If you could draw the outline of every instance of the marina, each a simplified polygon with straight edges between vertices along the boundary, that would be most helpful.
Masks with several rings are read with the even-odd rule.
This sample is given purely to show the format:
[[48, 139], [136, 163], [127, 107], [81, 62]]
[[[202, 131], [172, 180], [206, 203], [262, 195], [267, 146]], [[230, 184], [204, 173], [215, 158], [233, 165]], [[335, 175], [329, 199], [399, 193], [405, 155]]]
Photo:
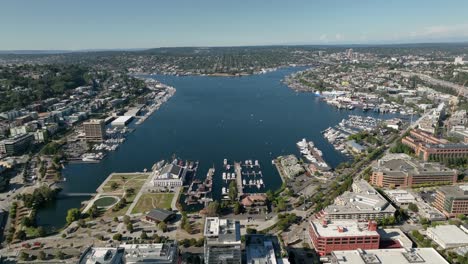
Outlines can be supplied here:
[[334, 146], [335, 149], [346, 155], [351, 155], [345, 146], [349, 136], [358, 133], [362, 131], [370, 131], [376, 128], [380, 125], [383, 120], [381, 119], [369, 116], [364, 116], [350, 115], [348, 118], [344, 119], [337, 125], [333, 127], [330, 127], [323, 131], [322, 132], [325, 139]]
[[213, 185], [213, 176], [215, 173], [215, 168], [210, 168], [207, 173], [206, 177], [203, 181], [194, 178], [191, 182], [188, 188], [186, 193], [185, 204], [190, 205], [202, 204], [205, 205], [209, 202], [214, 200], [211, 197]]
[[315, 166], [318, 170], [327, 171], [331, 169], [331, 167], [327, 164], [323, 158], [323, 154], [322, 151], [317, 148], [312, 141], [307, 141], [304, 137], [302, 140], [296, 143], [296, 144], [299, 149], [302, 156], [309, 162]]
[[[314, 141], [314, 145], [323, 152], [323, 156], [329, 166], [333, 168], [347, 159], [323, 138], [321, 131], [335, 125], [348, 116], [348, 111], [339, 111], [318, 99], [315, 95], [305, 93], [297, 94], [279, 81], [285, 76], [301, 68], [283, 68], [271, 73], [235, 78], [230, 77], [176, 76], [152, 76], [161, 82], [177, 88], [177, 93], [155, 113], [149, 117], [131, 133], [126, 136], [126, 140], [114, 151], [110, 152], [98, 163], [68, 163], [61, 172], [67, 181], [60, 184], [63, 193], [93, 193], [108, 175], [114, 172], [132, 172], [141, 171], [152, 166], [155, 160], [166, 159], [172, 155], [200, 161], [196, 179], [203, 183], [208, 170], [214, 166], [216, 171], [212, 178], [212, 191], [207, 197], [218, 201], [222, 199], [222, 186], [227, 188], [229, 184], [222, 180], [222, 172], [236, 173], [236, 184], [240, 193], [255, 193], [278, 189], [282, 182], [275, 167], [271, 162], [275, 157], [298, 151], [295, 143], [305, 135]], [[59, 227], [64, 225], [68, 208], [79, 208], [84, 197], [66, 197], [38, 210], [38, 224]], [[231, 166], [227, 172], [223, 167], [223, 160], [226, 157], [243, 163], [238, 174], [232, 161], [226, 162]], [[254, 166], [257, 159], [261, 167], [246, 168], [245, 161], [251, 157]], [[248, 186], [249, 180], [262, 180], [264, 187]], [[359, 115], [382, 116], [371, 111], [365, 112], [353, 110]], [[226, 113], [232, 113], [232, 119], [227, 123]], [[282, 109], [277, 106], [290, 101], [286, 108]], [[192, 113], [198, 118], [187, 118], [186, 113]], [[247, 125], [251, 129], [238, 129]], [[239, 189], [245, 179], [246, 185]], [[185, 203], [183, 194], [180, 202]], [[250, 176], [241, 174], [248, 172]], [[252, 170], [256, 173], [254, 178]], [[128, 128], [133, 128], [131, 123]], [[257, 175], [261, 171], [262, 176]]]
[[221, 190], [222, 199], [229, 199], [228, 195], [229, 193], [229, 185], [231, 181], [235, 181], [238, 192], [239, 197], [246, 193], [250, 193], [250, 189], [256, 189], [258, 190], [265, 187], [262, 171], [258, 170], [261, 168], [259, 160], [246, 160], [242, 162], [233, 162], [233, 164], [228, 164], [228, 159], [223, 159], [223, 170], [222, 174], [223, 186]]

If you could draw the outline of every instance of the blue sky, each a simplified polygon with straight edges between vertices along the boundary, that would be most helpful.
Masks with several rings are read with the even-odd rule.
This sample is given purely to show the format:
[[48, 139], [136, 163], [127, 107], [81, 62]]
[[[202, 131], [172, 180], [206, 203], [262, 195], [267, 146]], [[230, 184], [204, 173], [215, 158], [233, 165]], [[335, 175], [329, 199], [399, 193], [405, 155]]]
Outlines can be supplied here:
[[229, 1], [219, 0], [137, 0], [133, 1], [110, 0], [1, 0], [0, 5], [0, 50], [45, 49], [90, 49], [143, 48], [177, 46], [226, 46], [280, 44], [345, 44], [468, 41], [468, 1], [464, 0], [287, 0], [280, 1], [246, 0]]

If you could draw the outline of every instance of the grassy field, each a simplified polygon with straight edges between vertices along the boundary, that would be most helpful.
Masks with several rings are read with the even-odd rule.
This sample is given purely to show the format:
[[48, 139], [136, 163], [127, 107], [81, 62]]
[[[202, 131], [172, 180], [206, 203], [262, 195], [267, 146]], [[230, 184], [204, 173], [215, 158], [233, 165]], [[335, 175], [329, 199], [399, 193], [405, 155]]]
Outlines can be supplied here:
[[171, 207], [171, 203], [173, 198], [175, 194], [173, 193], [145, 193], [144, 195], [143, 193], [135, 206], [132, 211], [132, 214], [139, 213], [144, 213], [151, 210], [151, 209], [158, 208], [164, 209], [169, 208]]
[[121, 209], [117, 211], [114, 211], [110, 209], [105, 211], [104, 215], [107, 217], [112, 217], [110, 218], [117, 216], [117, 217], [122, 216], [124, 216], [130, 206], [133, 202], [136, 196], [136, 194], [132, 194], [125, 197], [126, 201], [127, 201], [126, 205]]
[[[108, 193], [123, 193], [125, 189], [133, 188], [137, 193], [150, 175], [140, 174], [113, 174], [111, 177], [102, 188], [103, 192]], [[111, 188], [111, 187], [113, 183], [117, 183], [117, 188], [115, 189]]]

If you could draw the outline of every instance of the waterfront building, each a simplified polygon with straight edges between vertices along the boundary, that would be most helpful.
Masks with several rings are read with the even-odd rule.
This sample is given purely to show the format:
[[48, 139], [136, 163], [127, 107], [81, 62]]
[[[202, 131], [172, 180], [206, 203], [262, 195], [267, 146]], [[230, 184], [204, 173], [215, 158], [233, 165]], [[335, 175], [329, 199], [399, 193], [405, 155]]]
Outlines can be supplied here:
[[175, 217], [175, 213], [174, 212], [163, 209], [156, 208], [151, 210], [146, 214], [145, 219], [147, 221], [157, 223], [162, 222], [166, 222], [171, 219]]
[[316, 250], [321, 256], [329, 254], [335, 250], [345, 250], [368, 249], [379, 249], [380, 234], [377, 231], [377, 223], [373, 221], [343, 220], [337, 220], [329, 221], [325, 219], [317, 219], [309, 222], [309, 237]]
[[295, 155], [288, 155], [283, 157], [279, 157], [280, 162], [282, 169], [287, 177], [290, 178], [294, 178], [299, 175], [303, 174], [306, 171], [300, 163], [299, 165], [299, 161]]
[[436, 160], [446, 158], [463, 158], [468, 157], [468, 145], [464, 144], [450, 143], [446, 140], [437, 138], [431, 135], [419, 130], [412, 130], [409, 135], [403, 138], [401, 142], [412, 149], [413, 149], [417, 157], [419, 157], [425, 161], [432, 160]]
[[113, 121], [111, 123], [112, 126], [125, 126], [132, 121], [134, 117], [132, 116], [119, 116]]
[[186, 169], [176, 164], [176, 160], [172, 163], [167, 164], [160, 169], [155, 169], [152, 173], [152, 183], [154, 187], [178, 187], [183, 185], [185, 180]]
[[276, 237], [271, 236], [267, 235], [246, 235], [245, 242], [246, 259], [248, 264], [258, 264], [262, 263], [273, 264], [278, 264], [283, 262], [275, 256], [280, 256], [280, 248], [277, 241]]
[[33, 141], [34, 137], [32, 134], [21, 134], [14, 137], [0, 141], [0, 153], [6, 154], [9, 155], [19, 155], [23, 153], [29, 148]]
[[363, 153], [365, 151], [365, 147], [358, 143], [354, 140], [349, 140], [351, 141], [347, 141], [346, 144], [354, 153]]
[[455, 225], [439, 225], [435, 227], [429, 227], [426, 232], [427, 237], [431, 239], [441, 247], [444, 249], [459, 247], [468, 245], [468, 236], [465, 232]]
[[462, 185], [460, 186], [442, 186], [437, 189], [435, 199], [433, 203], [434, 207], [441, 211], [445, 216], [449, 217], [455, 217], [460, 214], [468, 215], [468, 185]]
[[408, 264], [412, 264], [416, 263], [421, 264], [449, 264], [434, 248], [430, 247], [428, 248], [409, 248], [387, 249], [378, 249], [366, 250], [360, 249], [354, 250], [332, 251], [330, 259], [330, 263], [335, 264], [384, 264], [389, 263]]
[[365, 180], [361, 179], [356, 181], [352, 184], [352, 192], [347, 191], [335, 199], [334, 204], [328, 206], [318, 213], [318, 217], [323, 217], [327, 219], [358, 219], [362, 220], [375, 219], [381, 219], [387, 217], [393, 216], [396, 210], [392, 205]]
[[106, 135], [105, 128], [105, 122], [104, 120], [96, 119], [92, 119], [83, 123], [84, 133], [85, 131], [85, 137], [87, 141], [94, 141], [99, 142], [105, 140]]
[[240, 264], [242, 259], [241, 254], [241, 247], [240, 224], [238, 221], [227, 219], [221, 219], [217, 217], [207, 217], [205, 220], [204, 235], [205, 239], [204, 248], [204, 252], [205, 264], [216, 264], [220, 263], [227, 264]]
[[373, 171], [370, 180], [371, 184], [380, 187], [391, 188], [400, 187], [404, 188], [411, 187], [423, 186], [427, 184], [454, 184], [457, 180], [457, 174], [456, 170], [452, 170], [438, 163], [420, 162], [405, 154], [388, 154], [376, 162], [373, 167]]
[[240, 203], [241, 203], [248, 213], [254, 213], [267, 212], [268, 208], [267, 207], [267, 198], [265, 194], [248, 194], [242, 198]]

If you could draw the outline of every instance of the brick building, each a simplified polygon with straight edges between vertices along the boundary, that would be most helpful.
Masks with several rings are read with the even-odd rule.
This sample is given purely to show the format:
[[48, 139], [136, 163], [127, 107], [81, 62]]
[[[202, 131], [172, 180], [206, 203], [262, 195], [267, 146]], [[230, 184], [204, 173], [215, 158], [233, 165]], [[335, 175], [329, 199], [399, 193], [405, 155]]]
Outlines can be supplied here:
[[416, 156], [424, 160], [424, 161], [441, 159], [446, 158], [463, 158], [468, 157], [468, 145], [462, 144], [456, 144], [450, 143], [446, 140], [437, 138], [429, 134], [419, 130], [411, 130], [409, 136], [404, 137], [401, 142], [405, 145], [409, 147], [414, 150]]
[[375, 186], [388, 188], [403, 187], [403, 188], [412, 187], [423, 186], [427, 184], [437, 184], [441, 185], [446, 184], [454, 184], [457, 180], [457, 171], [449, 169], [446, 167], [438, 163], [422, 162], [416, 160], [405, 154], [388, 154], [374, 164], [372, 174], [369, 182]]
[[448, 217], [455, 217], [460, 214], [468, 215], [468, 185], [463, 185], [461, 186], [445, 186], [441, 187], [437, 190], [435, 199], [433, 203], [433, 206], [443, 213]]
[[317, 252], [322, 256], [330, 253], [335, 250], [355, 250], [359, 248], [362, 249], [379, 249], [380, 234], [377, 231], [377, 223], [373, 221], [343, 220], [337, 220], [330, 222], [324, 219], [317, 219], [309, 222], [309, 237]]

